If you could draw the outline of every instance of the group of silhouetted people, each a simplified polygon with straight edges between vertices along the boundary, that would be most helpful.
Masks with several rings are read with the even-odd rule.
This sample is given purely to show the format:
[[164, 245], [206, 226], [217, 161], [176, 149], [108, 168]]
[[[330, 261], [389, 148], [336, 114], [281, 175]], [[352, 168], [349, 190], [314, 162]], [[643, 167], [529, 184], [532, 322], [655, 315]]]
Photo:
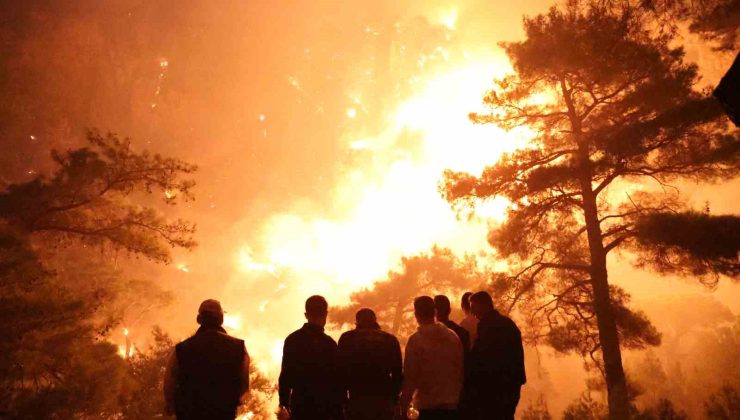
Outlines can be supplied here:
[[[324, 331], [328, 313], [328, 303], [322, 296], [311, 296], [305, 303], [306, 324], [285, 339], [279, 385], [280, 416], [295, 420], [379, 420], [406, 419], [412, 400], [421, 420], [447, 419], [482, 420], [513, 419], [522, 386], [526, 381], [521, 333], [512, 320], [495, 310], [491, 296], [486, 292], [462, 295], [462, 306], [465, 316], [460, 325], [449, 319], [452, 305], [446, 296], [422, 296], [414, 299], [414, 314], [419, 328], [409, 338], [402, 356], [400, 343], [395, 336], [382, 330], [373, 311], [365, 307], [356, 313], [356, 328], [341, 335], [338, 344]], [[196, 334], [177, 345], [168, 365], [164, 388], [168, 413], [177, 415], [178, 420], [234, 419], [238, 405], [249, 387], [249, 358], [243, 341], [229, 336], [222, 327], [223, 311], [218, 301], [208, 300], [201, 303], [197, 320], [200, 326]]]

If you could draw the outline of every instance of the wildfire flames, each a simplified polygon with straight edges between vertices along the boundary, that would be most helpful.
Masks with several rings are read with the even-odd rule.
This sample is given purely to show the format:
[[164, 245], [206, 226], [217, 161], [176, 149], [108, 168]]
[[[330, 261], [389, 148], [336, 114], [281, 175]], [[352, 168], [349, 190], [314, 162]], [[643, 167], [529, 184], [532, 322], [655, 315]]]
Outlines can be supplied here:
[[[368, 286], [396, 265], [402, 256], [427, 251], [435, 244], [448, 247], [458, 252], [477, 252], [485, 246], [486, 223], [503, 220], [506, 200], [494, 200], [483, 206], [472, 220], [460, 220], [439, 194], [437, 185], [443, 171], [449, 168], [478, 174], [503, 153], [525, 145], [530, 134], [526, 131], [505, 132], [497, 127], [473, 125], [468, 119], [467, 112], [480, 109], [482, 89], [507, 70], [505, 62], [498, 60], [452, 64], [449, 70], [430, 76], [413, 95], [397, 105], [378, 136], [360, 138], [346, 132], [346, 146], [350, 153], [364, 154], [371, 165], [346, 167], [340, 184], [335, 187], [333, 203], [341, 208], [346, 216], [337, 218], [308, 217], [298, 212], [273, 215], [264, 226], [260, 253], [255, 253], [252, 246], [244, 246], [236, 252], [236, 264], [242, 282], [250, 282], [258, 275], [272, 278], [271, 295], [258, 303], [258, 313], [246, 314], [247, 325], [256, 324], [257, 316], [265, 314], [272, 320], [288, 321], [267, 331], [256, 326], [242, 330], [239, 315], [226, 316], [225, 325], [236, 333], [244, 335], [252, 347], [250, 351], [268, 372], [275, 373], [280, 361], [283, 336], [275, 332], [284, 332], [300, 324], [301, 309], [286, 314], [286, 303], [290, 302], [290, 308], [300, 308], [305, 297], [317, 293], [324, 294], [334, 304], [345, 303], [350, 292]], [[412, 153], [398, 152], [397, 141], [408, 135], [417, 137], [419, 144]], [[354, 108], [348, 108], [346, 117], [352, 119], [360, 117]], [[281, 300], [280, 305], [270, 305], [273, 295]]]
[[[351, 292], [370, 286], [398, 264], [401, 257], [427, 251], [434, 245], [448, 247], [459, 253], [486, 250], [486, 225], [503, 220], [508, 201], [493, 200], [480, 206], [473, 217], [461, 217], [453, 212], [438, 191], [438, 183], [445, 168], [478, 174], [506, 152], [526, 146], [532, 133], [525, 129], [506, 132], [492, 125], [473, 125], [467, 113], [482, 110], [482, 95], [495, 79], [510, 71], [509, 63], [499, 54], [459, 54], [452, 45], [438, 45], [434, 51], [436, 65], [431, 71], [424, 68], [433, 57], [420, 56], [419, 69], [409, 76], [413, 89], [392, 106], [385, 108], [378, 127], [363, 126], [367, 115], [362, 86], [345, 93], [350, 102], [341, 117], [346, 121], [338, 138], [349, 159], [340, 165], [340, 176], [331, 193], [334, 210], [330, 216], [298, 207], [294, 211], [274, 214], [265, 220], [258, 235], [234, 248], [234, 274], [221, 298], [226, 310], [223, 326], [232, 334], [245, 338], [253, 361], [270, 376], [275, 376], [279, 367], [284, 336], [302, 323], [302, 303], [309, 294], [324, 294], [333, 306], [346, 303]], [[429, 16], [446, 31], [448, 41], [456, 29], [458, 9], [444, 9]], [[266, 138], [269, 115], [260, 112], [256, 117]], [[162, 58], [160, 82], [166, 77], [166, 71], [178, 64]], [[289, 76], [286, 82], [300, 93], [304, 87], [296, 76]], [[131, 356], [130, 337], [126, 335], [126, 345], [119, 346], [121, 357]], [[182, 273], [191, 273], [191, 263], [181, 260], [174, 267]], [[254, 292], [245, 297], [238, 292], [247, 288]], [[174, 198], [174, 192], [166, 191], [166, 198]]]
[[[406, 79], [393, 82], [413, 87], [396, 96], [385, 92], [374, 92], [362, 78], [343, 92], [346, 101], [335, 125], [343, 127], [336, 138], [348, 159], [339, 163], [340, 175], [330, 194], [333, 210], [330, 215], [299, 204], [292, 211], [273, 214], [265, 219], [257, 235], [246, 238], [232, 248], [234, 269], [230, 281], [219, 297], [226, 310], [224, 326], [231, 334], [245, 338], [253, 361], [269, 376], [277, 375], [284, 336], [302, 323], [302, 303], [309, 294], [324, 294], [333, 306], [346, 303], [351, 292], [370, 286], [398, 264], [401, 257], [427, 251], [436, 245], [450, 248], [457, 253], [480, 252], [486, 248], [486, 225], [505, 218], [506, 200], [493, 200], [480, 206], [472, 218], [457, 216], [437, 190], [444, 169], [479, 173], [506, 152], [526, 146], [532, 133], [525, 129], [506, 132], [492, 125], [473, 125], [468, 118], [469, 112], [482, 111], [482, 95], [494, 80], [510, 71], [510, 65], [501, 53], [490, 48], [470, 52], [465, 49], [470, 43], [457, 36], [460, 13], [457, 7], [429, 8], [424, 13], [432, 31], [444, 33], [439, 45], [424, 52], [414, 50], [414, 39], [399, 39], [401, 53], [418, 57], [411, 71], [399, 71]], [[163, 83], [178, 63], [170, 58], [161, 58], [154, 100], [159, 100]], [[393, 103], [385, 102], [381, 116], [369, 117], [369, 101], [378, 95], [399, 98]], [[267, 112], [256, 112], [253, 116], [264, 140], [269, 140], [268, 129], [274, 118]], [[308, 79], [303, 80], [297, 75], [289, 75], [283, 80], [300, 96], [305, 97]], [[184, 274], [193, 275], [194, 262], [181, 259], [173, 267]], [[130, 339], [127, 335], [119, 353], [124, 357], [130, 356]], [[380, 30], [368, 25], [365, 30], [368, 36], [377, 36]], [[175, 191], [164, 192], [166, 199], [175, 198]], [[370, 74], [358, 61], [359, 73]]]

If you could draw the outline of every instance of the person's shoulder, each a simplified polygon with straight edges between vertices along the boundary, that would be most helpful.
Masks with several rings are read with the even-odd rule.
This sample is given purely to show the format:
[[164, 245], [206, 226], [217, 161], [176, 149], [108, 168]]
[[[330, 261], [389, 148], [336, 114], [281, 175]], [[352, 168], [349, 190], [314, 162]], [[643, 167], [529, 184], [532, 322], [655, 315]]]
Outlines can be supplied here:
[[472, 326], [478, 324], [479, 321], [478, 318], [472, 315], [467, 315], [460, 321], [460, 325], [466, 326], [467, 325]]
[[507, 317], [508, 320], [509, 328], [513, 331], [518, 335], [521, 335], [521, 332], [518, 326], [514, 320], [510, 318]]
[[355, 347], [357, 339], [356, 335], [355, 330], [351, 330], [345, 332], [341, 334], [337, 343], [337, 347], [340, 349], [346, 349], [350, 347]]
[[501, 324], [501, 320], [502, 316], [500, 313], [488, 313], [480, 318], [477, 327], [478, 331], [488, 328], [495, 328]]
[[445, 326], [446, 330], [445, 332], [447, 339], [449, 339], [453, 338], [458, 341], [459, 341], [458, 333], [454, 329], [447, 326]]
[[515, 322], [512, 318], [506, 315], [502, 314], [499, 313], [499, 322], [500, 322], [508, 327], [517, 329], [518, 331], [518, 327]]
[[339, 339], [338, 342], [340, 343], [344, 342], [348, 340], [352, 340], [355, 336], [356, 334], [356, 330], [350, 330], [341, 334]]
[[188, 346], [191, 341], [192, 343], [193, 337], [194, 336], [192, 336], [183, 340], [176, 344], [175, 345], [175, 351], [178, 351]]
[[322, 339], [325, 344], [330, 345], [334, 347], [337, 347], [337, 343], [334, 339], [334, 338], [324, 332], [322, 332], [321, 335]]
[[189, 346], [190, 344], [196, 340], [196, 334], [192, 334], [175, 345], [176, 348]]
[[374, 337], [373, 341], [380, 345], [385, 347], [392, 348], [390, 347], [396, 348], [400, 346], [400, 342], [394, 335], [382, 330], [378, 329], [373, 331], [373, 335]]
[[518, 335], [522, 335], [515, 321], [508, 316], [500, 313], [495, 317], [494, 324], [496, 328], [503, 331], [507, 331], [507, 333], [512, 333]]
[[226, 341], [234, 345], [243, 347], [245, 344], [244, 340], [227, 334], [225, 333], [221, 333], [220, 336]]
[[463, 327], [459, 325], [456, 325], [455, 331], [457, 334], [466, 338], [469, 338], [469, 334], [468, 330]]
[[399, 342], [398, 338], [394, 335], [388, 332], [381, 330], [377, 330], [383, 339], [389, 342], [397, 344]]
[[300, 339], [300, 338], [304, 333], [303, 328], [299, 328], [288, 335], [285, 340], [286, 343], [295, 341], [296, 340]]
[[449, 320], [447, 326], [452, 330], [457, 332], [458, 331], [464, 331], [465, 329], [459, 324], [451, 320]]

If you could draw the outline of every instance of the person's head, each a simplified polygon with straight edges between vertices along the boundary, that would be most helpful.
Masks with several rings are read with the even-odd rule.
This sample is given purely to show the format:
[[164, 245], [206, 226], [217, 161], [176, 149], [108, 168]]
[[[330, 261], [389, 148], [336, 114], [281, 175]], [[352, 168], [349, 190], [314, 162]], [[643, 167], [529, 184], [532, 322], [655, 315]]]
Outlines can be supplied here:
[[480, 291], [473, 294], [470, 299], [471, 312], [479, 319], [494, 309], [493, 302], [491, 297], [489, 293], [484, 291]]
[[420, 325], [425, 324], [434, 323], [435, 313], [435, 306], [434, 301], [431, 297], [427, 296], [422, 296], [416, 298], [414, 302], [414, 313], [417, 321]]
[[328, 308], [328, 304], [325, 298], [319, 295], [315, 295], [308, 298], [305, 303], [305, 316], [308, 322], [308, 323], [324, 327], [327, 320]]
[[471, 292], [466, 292], [462, 295], [461, 302], [461, 307], [463, 311], [466, 315], [470, 314], [471, 309], [470, 306], [470, 300], [469, 300], [473, 293]]
[[361, 308], [356, 314], [356, 327], [359, 329], [376, 329], [380, 328], [377, 322], [376, 315], [371, 309], [367, 308]]
[[202, 302], [199, 307], [196, 320], [200, 325], [208, 327], [220, 327], [223, 323], [224, 312], [219, 301], [213, 299], [209, 299]]
[[446, 296], [442, 295], [438, 295], [434, 297], [434, 301], [437, 320], [441, 322], [448, 320], [451, 310], [451, 305], [449, 300]]

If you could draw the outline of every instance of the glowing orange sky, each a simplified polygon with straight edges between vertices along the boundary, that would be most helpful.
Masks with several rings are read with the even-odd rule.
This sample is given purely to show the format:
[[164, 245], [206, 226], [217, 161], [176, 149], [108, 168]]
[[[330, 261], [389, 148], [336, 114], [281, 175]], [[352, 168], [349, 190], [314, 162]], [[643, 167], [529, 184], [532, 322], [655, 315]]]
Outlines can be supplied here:
[[[501, 217], [504, 202], [488, 203], [472, 221], [459, 221], [436, 190], [442, 171], [448, 168], [476, 173], [504, 152], [526, 144], [527, 131], [505, 133], [495, 127], [471, 125], [466, 115], [480, 109], [482, 93], [510, 67], [497, 42], [521, 38], [521, 16], [544, 11], [549, 3], [537, 0], [516, 3], [477, 1], [296, 2], [292, 8], [278, 8], [269, 2], [189, 3], [181, 9], [164, 13], [172, 19], [156, 36], [157, 54], [150, 57], [151, 76], [131, 93], [131, 123], [104, 109], [94, 111], [88, 124], [131, 134], [139, 145], [199, 163], [197, 201], [176, 213], [198, 222], [200, 247], [192, 253], [177, 253], [176, 263], [164, 270], [164, 283], [177, 291], [177, 302], [157, 320], [180, 338], [193, 331], [194, 309], [204, 297], [219, 298], [227, 310], [226, 324], [233, 334], [246, 338], [253, 360], [270, 374], [276, 374], [283, 337], [302, 323], [302, 303], [309, 294], [324, 293], [333, 305], [344, 303], [351, 292], [381, 278], [402, 256], [428, 250], [435, 243], [462, 252], [486, 251], [486, 224]], [[704, 291], [683, 282], [650, 282], [651, 274], [636, 274], [615, 262], [614, 278], [633, 292], [650, 289], [649, 294]], [[133, 340], [145, 340], [146, 334], [132, 329]], [[719, 209], [731, 210], [736, 205], [733, 200]]]
[[[522, 16], [544, 12], [553, 1], [429, 0], [321, 1], [225, 0], [183, 0], [179, 2], [129, 0], [8, 3], [9, 28], [7, 83], [15, 119], [4, 130], [5, 139], [20, 142], [19, 152], [0, 156], [0, 180], [26, 181], [52, 168], [47, 151], [84, 145], [84, 130], [92, 127], [132, 137], [132, 146], [197, 163], [196, 201], [164, 209], [168, 216], [196, 221], [198, 248], [191, 252], [175, 252], [173, 265], [161, 267], [137, 260], [125, 267], [126, 275], [153, 280], [176, 294], [173, 305], [145, 314], [108, 337], [125, 351], [126, 340], [140, 349], [148, 345], [151, 325], [160, 325], [177, 340], [194, 332], [196, 305], [205, 298], [220, 298], [226, 310], [226, 326], [234, 335], [245, 338], [254, 363], [275, 378], [284, 337], [303, 323], [303, 302], [309, 294], [324, 293], [332, 305], [345, 303], [351, 292], [383, 278], [402, 256], [429, 250], [435, 244], [461, 252], [490, 253], [485, 241], [488, 224], [500, 219], [505, 201], [486, 203], [472, 220], [459, 220], [436, 190], [444, 168], [478, 172], [503, 152], [524, 145], [530, 133], [524, 130], [505, 133], [493, 126], [475, 126], [468, 121], [468, 112], [480, 110], [482, 94], [510, 67], [497, 42], [519, 40], [523, 34]], [[633, 270], [627, 258], [609, 260], [610, 281], [624, 287], [652, 318], [650, 302], [671, 301], [685, 295], [706, 295], [740, 313], [740, 286], [724, 282], [713, 292], [687, 279], [660, 278], [653, 273]], [[738, 213], [738, 180], [725, 186], [684, 186], [688, 202], [701, 207], [708, 200], [714, 213]], [[692, 35], [682, 39], [688, 59], [699, 63], [703, 86], [714, 85], [733, 57], [718, 57]], [[578, 357], [544, 359], [553, 382], [573, 384], [583, 372]], [[583, 390], [581, 386], [567, 386], [547, 398], [558, 400], [562, 406], [550, 405], [554, 413]]]

